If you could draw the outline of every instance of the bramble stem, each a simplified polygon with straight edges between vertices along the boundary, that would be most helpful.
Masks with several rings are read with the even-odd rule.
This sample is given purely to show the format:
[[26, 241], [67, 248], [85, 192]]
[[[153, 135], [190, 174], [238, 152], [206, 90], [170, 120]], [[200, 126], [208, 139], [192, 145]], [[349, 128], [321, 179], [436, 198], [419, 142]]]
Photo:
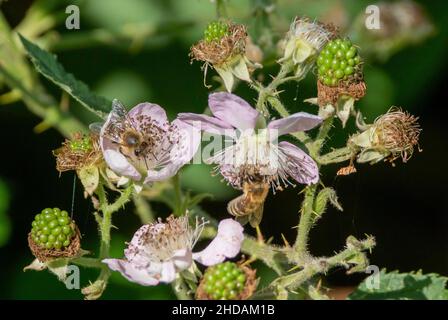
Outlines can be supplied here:
[[320, 156], [316, 159], [319, 164], [322, 165], [327, 165], [327, 164], [343, 162], [351, 159], [356, 153], [354, 150], [348, 147], [341, 147], [343, 148], [336, 149], [324, 155]]
[[[103, 290], [106, 288], [108, 280], [111, 274], [110, 269], [105, 265], [100, 263], [102, 260], [109, 257], [110, 245], [110, 241], [111, 237], [110, 233], [112, 225], [112, 214], [120, 209], [130, 200], [132, 193], [133, 185], [128, 186], [112, 204], [109, 204], [103, 184], [101, 181], [96, 191], [100, 205], [99, 206], [102, 213], [102, 218], [97, 220], [99, 223], [99, 229], [101, 238], [100, 251], [98, 261], [101, 265], [101, 272], [97, 279], [92, 286], [98, 283], [102, 283], [98, 292], [96, 292], [95, 298], [99, 298]], [[83, 289], [87, 292], [89, 291], [89, 287]]]
[[294, 245], [294, 249], [296, 254], [299, 259], [308, 255], [308, 248], [307, 250], [309, 233], [314, 223], [312, 223], [314, 202], [317, 185], [312, 185], [306, 187], [304, 191], [304, 199], [302, 205], [300, 219], [298, 227], [298, 231], [296, 241]]
[[295, 290], [306, 281], [318, 274], [328, 272], [332, 267], [341, 266], [348, 267], [347, 261], [364, 251], [372, 249], [375, 245], [375, 240], [371, 237], [369, 237], [364, 240], [357, 241], [356, 245], [351, 245], [348, 243], [346, 248], [334, 256], [327, 258], [313, 258], [307, 263], [304, 266], [300, 271], [278, 278], [271, 283], [270, 287], [275, 288], [279, 286], [291, 290]]
[[192, 300], [190, 290], [186, 283], [181, 274], [180, 273], [173, 284], [172, 283], [173, 290], [178, 300]]

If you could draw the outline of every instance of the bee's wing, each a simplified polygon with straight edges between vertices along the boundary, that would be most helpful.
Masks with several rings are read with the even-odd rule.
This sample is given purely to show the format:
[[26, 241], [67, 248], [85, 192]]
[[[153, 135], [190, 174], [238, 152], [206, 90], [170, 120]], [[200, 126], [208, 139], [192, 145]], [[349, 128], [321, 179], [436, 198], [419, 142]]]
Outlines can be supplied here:
[[[104, 134], [111, 140], [117, 143], [120, 143], [122, 134], [130, 127], [134, 127], [133, 126], [127, 114], [126, 110], [122, 104], [118, 99], [114, 99], [112, 103], [112, 109], [110, 113], [106, 122], [106, 126], [103, 130]], [[96, 130], [99, 128], [95, 128]]]
[[258, 226], [261, 222], [263, 215], [264, 208], [264, 204], [262, 202], [259, 207], [248, 217], [250, 225], [254, 228], [258, 227]]
[[234, 217], [236, 218], [234, 219], [242, 225], [244, 225], [248, 223], [249, 221], [249, 216], [247, 215], [243, 216]]
[[89, 129], [92, 133], [96, 135], [100, 135], [101, 130], [104, 123], [100, 122], [96, 122], [89, 125]]

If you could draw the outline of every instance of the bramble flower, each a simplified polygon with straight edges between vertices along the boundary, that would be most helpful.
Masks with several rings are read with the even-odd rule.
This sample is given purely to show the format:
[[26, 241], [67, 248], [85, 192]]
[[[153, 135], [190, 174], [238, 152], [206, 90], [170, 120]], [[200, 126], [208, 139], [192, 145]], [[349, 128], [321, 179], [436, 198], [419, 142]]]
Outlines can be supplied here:
[[179, 169], [191, 159], [199, 147], [200, 137], [198, 130], [176, 119], [170, 124], [164, 111], [160, 106], [150, 103], [141, 103], [127, 112], [117, 99], [113, 101], [113, 109], [100, 131], [100, 144], [104, 158], [109, 167], [118, 175], [127, 177], [137, 182], [149, 183], [166, 179], [175, 175]]
[[222, 220], [219, 224], [217, 234], [210, 244], [202, 251], [193, 254], [192, 250], [200, 236], [206, 222], [197, 220], [195, 226], [191, 228], [187, 216], [175, 217], [170, 215], [164, 224], [160, 219], [154, 223], [142, 226], [134, 235], [132, 240], [125, 252], [125, 259], [107, 259], [103, 260], [111, 270], [118, 271], [130, 281], [147, 286], [157, 285], [161, 282], [169, 283], [175, 280], [177, 273], [187, 269], [193, 264], [193, 259], [206, 266], [218, 264], [228, 258], [233, 258], [239, 253], [243, 237], [243, 228], [239, 223], [231, 219]]
[[288, 142], [284, 141], [277, 143], [278, 136], [294, 132], [309, 130], [320, 124], [322, 119], [317, 116], [302, 112], [296, 113], [285, 118], [271, 121], [265, 129], [256, 130], [256, 124], [260, 116], [259, 112], [238, 96], [228, 93], [221, 92], [209, 95], [209, 107], [214, 116], [189, 113], [178, 114], [179, 119], [191, 124], [199, 122], [203, 131], [215, 134], [224, 135], [232, 139], [232, 143], [212, 156], [207, 162], [217, 164], [220, 172], [230, 185], [238, 189], [243, 189], [244, 183], [259, 182], [266, 183], [277, 189], [292, 183], [289, 179], [290, 177], [299, 183], [306, 184], [318, 183], [319, 175], [317, 166], [314, 160], [299, 148]]
[[221, 77], [227, 90], [231, 93], [234, 83], [235, 77], [247, 82], [251, 82], [248, 67], [256, 67], [248, 59], [245, 54], [246, 49], [247, 37], [246, 27], [243, 25], [217, 21], [209, 24], [204, 33], [204, 39], [192, 46], [190, 54], [193, 60], [204, 61], [204, 75], [205, 77], [208, 66], [212, 66]]
[[295, 74], [298, 76], [302, 76], [306, 74], [312, 66], [315, 59], [326, 43], [332, 39], [335, 33], [334, 27], [317, 22], [311, 22], [306, 18], [300, 18], [296, 17], [293, 23], [291, 24], [289, 32], [287, 33], [283, 56], [279, 62], [283, 63], [289, 61], [291, 61], [295, 67]]
[[386, 159], [392, 162], [398, 158], [401, 158], [403, 162], [407, 162], [411, 157], [414, 151], [414, 147], [418, 145], [419, 137], [421, 129], [418, 123], [418, 118], [393, 106], [387, 113], [379, 117], [363, 132], [354, 136], [349, 140], [349, 144], [352, 144], [361, 149], [361, 153], [358, 156], [357, 161], [362, 163], [365, 162], [375, 163], [380, 161]]

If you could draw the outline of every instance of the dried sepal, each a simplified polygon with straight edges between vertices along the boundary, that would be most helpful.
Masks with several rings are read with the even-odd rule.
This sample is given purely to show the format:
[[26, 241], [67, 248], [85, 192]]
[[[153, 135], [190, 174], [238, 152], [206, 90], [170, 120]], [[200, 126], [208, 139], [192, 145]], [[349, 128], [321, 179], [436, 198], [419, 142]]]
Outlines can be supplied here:
[[360, 99], [365, 95], [366, 91], [366, 85], [363, 80], [349, 81], [340, 81], [338, 85], [333, 87], [331, 86], [326, 86], [319, 79], [317, 83], [318, 91], [318, 103], [321, 108], [329, 104], [336, 105], [341, 97], [352, 97], [356, 101]]
[[228, 34], [224, 36], [218, 41], [212, 41], [200, 40], [198, 43], [191, 47], [190, 56], [193, 60], [202, 61], [211, 65], [218, 66], [226, 62], [228, 59], [240, 54], [244, 54], [246, 45], [247, 32], [245, 26], [240, 24], [234, 24], [228, 23]]
[[[53, 153], [56, 158], [56, 168], [60, 173], [72, 170], [78, 170], [84, 167], [87, 167], [99, 163], [102, 159], [102, 155], [98, 143], [97, 137], [93, 135], [85, 136], [80, 133], [75, 133], [71, 140], [67, 139], [64, 142], [61, 147], [53, 151]], [[78, 143], [83, 147], [76, 147]]]

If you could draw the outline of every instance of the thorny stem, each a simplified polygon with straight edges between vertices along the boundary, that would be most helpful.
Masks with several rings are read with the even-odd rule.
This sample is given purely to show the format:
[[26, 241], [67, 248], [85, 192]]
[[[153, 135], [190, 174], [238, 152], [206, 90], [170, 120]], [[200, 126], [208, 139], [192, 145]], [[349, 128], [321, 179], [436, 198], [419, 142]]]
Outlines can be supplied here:
[[343, 162], [351, 159], [356, 153], [352, 148], [346, 147], [341, 147], [343, 148], [336, 149], [324, 155], [320, 156], [316, 159], [319, 164], [322, 165], [327, 165], [327, 164]]
[[98, 261], [101, 265], [101, 271], [95, 283], [101, 282], [103, 283], [102, 287], [104, 291], [111, 273], [110, 269], [105, 265], [100, 263], [102, 260], [109, 257], [111, 233], [112, 221], [112, 214], [120, 209], [130, 200], [132, 193], [133, 185], [128, 186], [113, 203], [109, 204], [105, 190], [102, 182], [101, 181], [97, 188], [96, 192], [99, 202], [99, 207], [102, 213], [102, 217], [96, 221], [99, 223], [99, 229], [101, 238], [100, 251]]
[[300, 259], [308, 255], [309, 254], [307, 249], [309, 233], [313, 225], [312, 220], [313, 216], [313, 212], [314, 202], [317, 185], [312, 185], [306, 187], [304, 191], [304, 199], [302, 205], [300, 219], [298, 227], [297, 236], [296, 241], [294, 245], [294, 249], [297, 256]]
[[375, 240], [371, 237], [369, 237], [364, 240], [358, 242], [356, 246], [347, 244], [347, 247], [339, 253], [329, 258], [312, 258], [309, 262], [304, 265], [303, 269], [295, 273], [278, 278], [271, 283], [270, 287], [274, 288], [278, 287], [286, 288], [290, 290], [295, 290], [306, 281], [318, 274], [326, 272], [332, 268], [338, 266], [348, 267], [347, 262], [346, 261], [364, 251], [372, 249], [375, 245]]

